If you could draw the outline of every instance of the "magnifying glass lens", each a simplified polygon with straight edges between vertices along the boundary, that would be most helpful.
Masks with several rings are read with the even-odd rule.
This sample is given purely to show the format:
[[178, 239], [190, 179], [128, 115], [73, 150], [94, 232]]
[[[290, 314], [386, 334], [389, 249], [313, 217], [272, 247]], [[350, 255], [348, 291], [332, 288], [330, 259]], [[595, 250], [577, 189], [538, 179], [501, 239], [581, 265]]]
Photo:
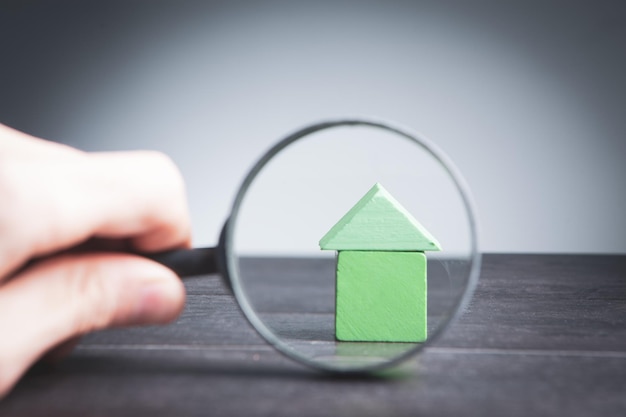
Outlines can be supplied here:
[[380, 368], [414, 353], [442, 332], [470, 295], [478, 255], [476, 245], [473, 214], [463, 187], [454, 170], [431, 144], [377, 124], [354, 124], [325, 126], [294, 135], [281, 143], [262, 159], [248, 177], [237, 198], [230, 221], [228, 260], [234, 292], [246, 316], [263, 337], [284, 353], [302, 362], [324, 369], [350, 371]]

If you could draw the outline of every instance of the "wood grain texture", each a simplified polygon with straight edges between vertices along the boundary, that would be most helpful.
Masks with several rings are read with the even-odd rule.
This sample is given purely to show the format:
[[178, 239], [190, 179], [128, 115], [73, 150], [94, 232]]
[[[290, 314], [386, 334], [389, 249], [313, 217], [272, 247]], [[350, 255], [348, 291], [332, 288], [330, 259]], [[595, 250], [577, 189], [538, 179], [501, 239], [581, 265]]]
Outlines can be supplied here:
[[[211, 416], [361, 416], [365, 415], [428, 416], [626, 416], [626, 256], [542, 255], [486, 255], [477, 292], [467, 312], [432, 346], [398, 370], [406, 373], [395, 378], [338, 378], [307, 370], [276, 353], [251, 330], [217, 277], [197, 277], [186, 282], [189, 295], [186, 310], [178, 321], [170, 326], [105, 331], [86, 337], [70, 358], [53, 367], [36, 366], [0, 405], [0, 416]], [[323, 260], [283, 260], [281, 267], [299, 266], [303, 286], [314, 285], [306, 279], [307, 272], [333, 271], [333, 264]], [[270, 279], [272, 261], [256, 260], [247, 267]], [[269, 308], [274, 296], [266, 293], [259, 304]], [[305, 306], [321, 312], [333, 307], [324, 304]], [[278, 298], [289, 294], [278, 287]]]
[[371, 251], [340, 251], [337, 260], [336, 323], [336, 336], [338, 340], [345, 341], [416, 342], [426, 341], [427, 330], [426, 258], [423, 252]]
[[319, 243], [322, 250], [386, 250], [409, 251], [437, 251], [441, 249], [438, 241], [396, 200], [377, 182], [322, 238]]

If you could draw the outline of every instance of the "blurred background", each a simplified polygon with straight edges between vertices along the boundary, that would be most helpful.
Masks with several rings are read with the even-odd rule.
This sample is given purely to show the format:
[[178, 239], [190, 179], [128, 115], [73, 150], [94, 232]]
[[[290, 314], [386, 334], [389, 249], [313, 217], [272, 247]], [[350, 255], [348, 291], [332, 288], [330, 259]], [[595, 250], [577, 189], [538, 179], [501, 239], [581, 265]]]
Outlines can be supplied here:
[[479, 212], [481, 249], [490, 252], [539, 252], [626, 253], [626, 3], [619, 1], [505, 1], [499, 0], [385, 1], [42, 1], [0, 1], [0, 122], [32, 134], [88, 150], [158, 149], [172, 156], [187, 181], [196, 245], [214, 244], [236, 191], [251, 164], [275, 141], [307, 123], [349, 115], [369, 115], [394, 120], [422, 132], [448, 153], [469, 182]]

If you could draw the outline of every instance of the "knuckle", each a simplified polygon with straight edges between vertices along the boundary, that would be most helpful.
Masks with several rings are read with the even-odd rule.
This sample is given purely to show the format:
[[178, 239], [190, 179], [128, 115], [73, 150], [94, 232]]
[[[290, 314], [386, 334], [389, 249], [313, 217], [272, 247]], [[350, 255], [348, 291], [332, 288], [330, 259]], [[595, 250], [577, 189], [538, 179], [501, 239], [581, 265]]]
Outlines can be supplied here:
[[180, 170], [173, 160], [167, 155], [161, 152], [155, 151], [146, 151], [148, 156], [154, 165], [155, 171], [161, 173], [159, 183], [160, 193], [158, 194], [162, 201], [168, 201], [168, 206], [166, 223], [171, 223], [175, 228], [186, 229], [187, 226], [182, 227], [181, 222], [186, 222], [188, 210], [186, 200], [186, 189], [184, 179]]
[[182, 175], [178, 167], [172, 158], [168, 155], [159, 151], [145, 151], [146, 156], [159, 172], [161, 172], [167, 175], [168, 184], [178, 187], [182, 187], [184, 185]]
[[177, 167], [173, 160], [170, 156], [163, 152], [154, 150], [147, 150], [143, 151], [140, 151], [141, 155], [150, 163], [160, 168], [170, 170], [177, 170]]
[[[159, 151], [147, 150], [149, 151], [138, 151], [136, 156], [140, 157], [140, 161], [144, 168], [144, 175], [148, 175], [151, 183], [158, 187], [160, 193], [156, 193], [162, 201], [167, 201], [175, 205], [185, 201], [186, 193], [184, 178], [179, 168], [171, 157], [164, 153]], [[179, 207], [180, 212], [185, 207]]]

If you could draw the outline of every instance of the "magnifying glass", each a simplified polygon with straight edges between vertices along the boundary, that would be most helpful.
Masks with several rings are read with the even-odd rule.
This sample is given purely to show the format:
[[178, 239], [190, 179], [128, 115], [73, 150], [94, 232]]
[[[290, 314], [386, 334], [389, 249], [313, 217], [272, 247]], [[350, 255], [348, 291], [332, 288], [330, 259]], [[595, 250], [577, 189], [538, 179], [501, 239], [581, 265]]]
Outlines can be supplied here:
[[478, 278], [481, 258], [478, 249], [475, 212], [466, 183], [449, 158], [433, 143], [423, 136], [387, 121], [355, 118], [328, 121], [310, 125], [289, 135], [267, 151], [248, 173], [238, 191], [216, 247], [169, 251], [149, 256], [174, 270], [181, 277], [219, 273], [233, 293], [247, 320], [266, 341], [288, 357], [313, 368], [340, 373], [370, 372], [394, 365], [417, 353], [441, 335], [469, 302]]

